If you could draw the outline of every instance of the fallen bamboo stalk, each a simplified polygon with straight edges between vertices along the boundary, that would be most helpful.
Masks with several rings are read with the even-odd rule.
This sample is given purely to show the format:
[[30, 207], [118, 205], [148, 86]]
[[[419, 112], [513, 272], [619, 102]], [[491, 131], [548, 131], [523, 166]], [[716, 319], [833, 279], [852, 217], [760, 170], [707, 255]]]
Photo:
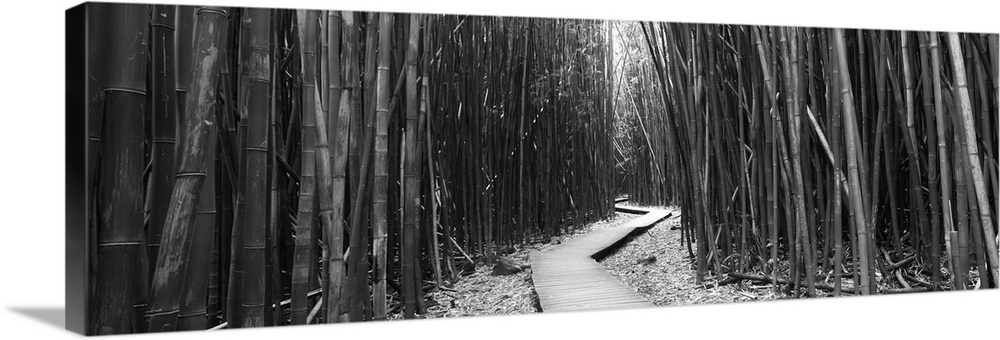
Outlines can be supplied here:
[[901, 274], [900, 271], [894, 271], [895, 276], [898, 282], [906, 289], [910, 289], [912, 288], [905, 280]]
[[[785, 278], [778, 277], [775, 281], [773, 277], [765, 275], [757, 275], [734, 272], [731, 272], [727, 275], [743, 280], [748, 280], [767, 283], [776, 282], [779, 284], [788, 284], [789, 281]], [[835, 291], [834, 287], [824, 283], [814, 283], [814, 288], [831, 292]], [[840, 287], [842, 291], [846, 291], [852, 293], [857, 293], [855, 288]], [[729, 280], [723, 280], [720, 282], [725, 282]]]
[[912, 276], [902, 271], [899, 271], [902, 276], [907, 279], [913, 282], [920, 284], [924, 286], [930, 286], [930, 283], [914, 276]]
[[886, 268], [887, 271], [892, 271], [906, 265], [915, 260], [915, 256], [910, 256], [896, 263], [893, 263]]
[[449, 237], [449, 239], [452, 243], [467, 260], [471, 263], [476, 263], [472, 259], [458, 244], [452, 237]]
[[324, 299], [319, 299], [312, 309], [308, 315], [306, 319], [306, 324], [311, 324], [315, 317], [318, 313], [323, 305], [323, 303]]
[[[900, 284], [906, 289], [910, 289], [911, 287], [908, 282], [906, 282], [899, 270], [895, 271], [887, 267], [886, 270], [888, 272], [893, 272], [895, 277]], [[891, 264], [892, 262], [889, 253], [883, 250], [882, 253], [885, 261]], [[906, 260], [899, 262], [902, 263]]]
[[926, 287], [912, 287], [914, 288], [906, 287], [908, 288], [894, 289], [887, 289], [883, 290], [883, 293], [888, 294], [900, 294], [904, 293], [923, 292], [929, 291], [930, 290]]

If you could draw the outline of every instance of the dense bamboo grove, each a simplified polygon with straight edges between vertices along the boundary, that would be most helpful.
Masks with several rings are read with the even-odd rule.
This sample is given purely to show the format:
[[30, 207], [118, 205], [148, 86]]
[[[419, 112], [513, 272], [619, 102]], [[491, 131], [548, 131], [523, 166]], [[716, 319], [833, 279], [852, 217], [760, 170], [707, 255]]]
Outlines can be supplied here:
[[933, 290], [958, 290], [997, 287], [997, 99], [997, 35], [716, 25], [622, 23], [615, 32], [628, 38], [620, 55], [639, 62], [623, 62], [615, 71], [622, 74], [616, 115], [623, 117], [616, 127], [617, 169], [623, 190], [642, 203], [679, 205], [683, 211], [683, 238], [701, 280], [719, 279], [723, 283], [744, 279], [781, 283], [788, 293], [814, 295], [816, 288], [840, 294], [873, 294]]
[[613, 199], [625, 194], [638, 204], [679, 206], [683, 210], [681, 238], [699, 282], [732, 283], [741, 280], [769, 282], [793, 296], [874, 294], [997, 287], [998, 105], [997, 35], [520, 18], [174, 6], [90, 4], [88, 30], [96, 37], [88, 48], [88, 179], [94, 204], [88, 222], [91, 260], [89, 334], [109, 334], [270, 326], [412, 318], [427, 311], [424, 293], [453, 284], [475, 264], [489, 264], [524, 243], [537, 242], [613, 215]]
[[611, 216], [616, 186], [614, 173], [613, 53], [610, 23], [598, 21], [173, 6], [90, 4], [88, 10], [92, 32], [108, 32], [88, 50], [90, 117], [88, 170], [96, 204], [88, 227], [97, 246], [92, 253], [90, 335], [380, 320], [400, 315], [410, 319], [426, 310], [424, 292], [455, 282], [472, 263], [490, 263], [516, 246]]

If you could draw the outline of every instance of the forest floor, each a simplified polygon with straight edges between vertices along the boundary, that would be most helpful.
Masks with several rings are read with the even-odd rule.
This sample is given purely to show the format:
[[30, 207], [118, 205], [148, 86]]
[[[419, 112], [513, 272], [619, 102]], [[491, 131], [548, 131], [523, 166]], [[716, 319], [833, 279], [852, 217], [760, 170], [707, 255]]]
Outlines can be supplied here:
[[[681, 242], [680, 218], [668, 218], [649, 228], [637, 230], [626, 242], [599, 261], [611, 274], [657, 306], [670, 306], [792, 299], [791, 295], [777, 291], [768, 283], [738, 282], [719, 286], [715, 278], [707, 278], [700, 284], [695, 282], [696, 275], [693, 258], [689, 257], [687, 249]], [[446, 283], [444, 289], [436, 289], [427, 293], [428, 310], [417, 318], [441, 318], [492, 315], [510, 315], [536, 313], [540, 311], [531, 276], [532, 272], [530, 266], [517, 274], [492, 276], [493, 266], [485, 265], [479, 258], [474, 271], [468, 272], [455, 283]], [[563, 243], [596, 230], [617, 226], [640, 215], [617, 212], [613, 218], [589, 224], [581, 228], [547, 240], [514, 247], [513, 252], [502, 256], [521, 264], [531, 265], [531, 254]], [[816, 290], [817, 297], [832, 296], [828, 291]], [[844, 278], [845, 288], [853, 286], [852, 280]], [[390, 314], [389, 319], [401, 319], [401, 313]], [[787, 268], [787, 263], [779, 263], [779, 267]]]
[[[786, 298], [768, 285], [736, 284], [716, 286], [710, 281], [700, 284], [695, 283], [695, 273], [692, 260], [687, 255], [687, 251], [680, 242], [681, 231], [670, 228], [679, 224], [679, 218], [669, 218], [636, 235], [628, 242], [600, 261], [610, 273], [657, 306], [664, 306], [774, 300]], [[471, 316], [528, 314], [540, 312], [531, 277], [531, 268], [526, 269], [516, 274], [497, 276], [491, 274], [493, 268], [480, 262], [476, 266], [475, 271], [462, 277], [458, 282], [444, 289], [438, 289], [427, 293], [429, 309], [419, 318], [441, 318]], [[514, 252], [504, 256], [519, 263], [531, 265], [530, 255], [599, 229], [614, 227], [639, 216], [634, 214], [616, 213], [614, 218], [589, 224], [577, 230], [552, 238], [546, 243], [539, 242], [515, 247]]]
[[600, 261], [611, 274], [646, 298], [656, 306], [668, 306], [775, 300], [785, 298], [782, 294], [776, 293], [770, 284], [752, 285], [740, 283], [718, 286], [707, 280], [702, 284], [695, 283], [696, 273], [693, 267], [693, 259], [688, 257], [687, 251], [681, 242], [681, 229], [671, 229], [679, 226], [680, 218], [668, 218], [635, 236], [616, 251]]

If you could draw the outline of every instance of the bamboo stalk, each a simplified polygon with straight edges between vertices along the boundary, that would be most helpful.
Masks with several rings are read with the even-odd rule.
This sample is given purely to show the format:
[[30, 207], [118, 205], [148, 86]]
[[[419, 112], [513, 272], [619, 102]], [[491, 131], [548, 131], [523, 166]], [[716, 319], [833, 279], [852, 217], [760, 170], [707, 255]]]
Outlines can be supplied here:
[[[316, 170], [319, 174], [317, 183], [319, 200], [319, 213], [322, 229], [325, 235], [334, 235], [334, 233], [341, 232], [333, 219], [333, 205], [331, 189], [333, 179], [331, 175], [331, 168], [329, 146], [327, 138], [326, 124], [317, 123], [315, 126], [316, 133], [315, 148]], [[332, 276], [341, 274], [341, 270], [335, 269], [331, 267], [326, 267], [325, 278], [324, 291], [330, 292], [330, 286], [329, 282]], [[326, 119], [318, 102], [316, 102], [314, 112], [316, 122], [321, 122]], [[318, 303], [322, 305], [324, 300], [336, 301], [328, 298], [326, 299], [320, 299]], [[316, 96], [320, 94], [319, 88], [315, 88]], [[327, 322], [331, 324], [333, 319], [327, 318]], [[331, 262], [327, 261], [325, 266], [331, 266]], [[326, 254], [330, 253], [334, 250], [327, 250]]]
[[[937, 145], [941, 184], [941, 196], [944, 226], [944, 231], [949, 234], [955, 230], [952, 218], [951, 200], [952, 190], [951, 186], [952, 180], [948, 158], [946, 131], [947, 121], [944, 117], [944, 108], [941, 81], [942, 74], [941, 67], [941, 56], [938, 33], [932, 31], [929, 35], [931, 54], [931, 61], [933, 85], [934, 111], [936, 123]], [[968, 267], [967, 262], [967, 251], [963, 257], [961, 251], [958, 256], [959, 261], [951, 266], [956, 272]], [[965, 236], [965, 232], [959, 231], [955, 234], [960, 238], [959, 245], [964, 242], [960, 240]], [[952, 249], [948, 252], [958, 251], [956, 249]]]
[[149, 18], [149, 7], [144, 5], [95, 5], [94, 16], [105, 16], [112, 21], [107, 51], [102, 51], [108, 56], [105, 68], [108, 74], [102, 89], [104, 93], [102, 115], [91, 111], [91, 116], [103, 116], [100, 133], [94, 146], [97, 155], [96, 183], [95, 230], [91, 231], [96, 242], [96, 258], [91, 261], [96, 268], [91, 301], [101, 301], [90, 305], [92, 316], [88, 318], [87, 334], [119, 334], [143, 331], [142, 314], [146, 306], [148, 257], [141, 244], [146, 241], [143, 233], [144, 113], [146, 109], [146, 49], [144, 37]]
[[[344, 280], [344, 258], [343, 241], [344, 229], [346, 178], [349, 137], [352, 119], [355, 115], [352, 100], [359, 93], [356, 83], [357, 78], [355, 47], [357, 39], [354, 12], [344, 11], [340, 16], [344, 26], [342, 33], [344, 42], [343, 49], [344, 70], [343, 75], [346, 80], [342, 86], [336, 120], [333, 144], [333, 157], [331, 167], [332, 193], [331, 219], [333, 223], [332, 228], [324, 235], [327, 239], [328, 255], [326, 264], [327, 272], [325, 276], [328, 282], [323, 291], [327, 312], [326, 319], [329, 324], [339, 321], [340, 307], [342, 300], [342, 288]], [[331, 80], [331, 84], [336, 83], [336, 80]]]
[[[437, 184], [435, 176], [434, 168], [432, 124], [432, 113], [429, 101], [430, 96], [429, 91], [429, 74], [431, 62], [431, 57], [430, 52], [431, 48], [430, 29], [432, 23], [432, 19], [429, 15], [425, 20], [425, 27], [423, 45], [423, 63], [421, 73], [422, 84], [421, 87], [421, 98], [420, 111], [427, 115], [425, 128], [426, 132], [426, 149], [430, 213], [429, 231], [432, 237], [433, 261], [433, 267], [437, 286], [441, 288], [442, 282], [442, 274], [440, 262], [439, 244], [437, 228], [438, 224], [438, 218], [437, 214], [438, 206], [436, 199], [437, 195]], [[525, 215], [519, 208], [519, 216]], [[523, 113], [523, 98], [522, 100], [522, 115]], [[518, 228], [522, 227], [520, 222]]]
[[225, 48], [221, 41], [224, 22], [228, 16], [225, 10], [215, 7], [203, 7], [198, 9], [195, 33], [197, 46], [192, 57], [195, 66], [190, 87], [192, 91], [185, 104], [186, 120], [184, 124], [188, 132], [182, 145], [178, 170], [162, 234], [170, 236], [163, 239], [152, 282], [149, 312], [149, 331], [176, 331], [180, 300], [175, 297], [188, 290], [184, 276], [193, 239], [193, 218], [205, 178], [206, 146], [213, 133], [212, 103], [215, 99], [215, 89]]
[[[929, 253], [930, 262], [933, 269], [931, 283], [935, 289], [940, 283], [940, 253], [937, 248], [937, 241], [934, 237], [938, 231], [928, 226], [923, 195], [919, 188], [921, 175], [920, 173], [918, 143], [916, 135], [915, 120], [914, 83], [911, 75], [910, 56], [910, 49], [908, 45], [908, 32], [903, 31], [901, 35], [901, 55], [905, 88], [905, 105], [907, 134], [906, 145], [909, 153], [911, 196], [916, 202], [911, 204], [911, 209], [918, 212], [919, 220], [918, 228], [923, 235], [924, 250]], [[930, 241], [926, 240], [930, 235]]]
[[[792, 188], [792, 193], [796, 218], [796, 229], [800, 243], [798, 247], [806, 267], [807, 294], [814, 297], [814, 263], [811, 252], [812, 247], [809, 243], [806, 216], [803, 184], [802, 167], [800, 160], [800, 122], [801, 118], [798, 98], [800, 94], [797, 73], [798, 65], [793, 65], [788, 69], [786, 83], [792, 92], [790, 97], [793, 103], [791, 112], [792, 118], [788, 135], [791, 143], [790, 148], [793, 181]], [[798, 39], [793, 30], [790, 40], [790, 46], [786, 47], [786, 54], [790, 49], [791, 53], [785, 61], [787, 68], [790, 58], [793, 64], [798, 63], [796, 56]], [[797, 256], [796, 253], [790, 256]]]
[[[363, 143], [360, 147], [361, 154], [358, 175], [358, 186], [351, 201], [352, 205], [350, 227], [350, 246], [355, 256], [349, 257], [348, 277], [349, 283], [344, 287], [349, 293], [348, 314], [348, 318], [352, 321], [364, 321], [364, 302], [368, 301], [367, 274], [367, 257], [369, 253], [367, 247], [367, 224], [362, 228], [363, 210], [369, 187], [369, 177], [372, 158], [372, 146], [374, 142], [374, 132], [375, 109], [365, 110]], [[377, 21], [378, 14], [368, 13], [366, 28], [366, 65], [372, 65], [374, 51], [371, 47], [376, 39], [374, 25]]]
[[246, 163], [247, 170], [245, 183], [246, 223], [242, 232], [243, 263], [242, 314], [242, 323], [239, 327], [256, 327], [265, 326], [266, 284], [266, 275], [265, 264], [267, 260], [265, 253], [267, 228], [266, 212], [267, 188], [266, 182], [267, 136], [269, 111], [270, 75], [271, 77], [269, 51], [270, 30], [269, 11], [265, 9], [251, 9], [243, 13], [245, 36], [247, 42], [248, 54], [242, 68], [246, 75], [247, 84], [240, 84], [247, 92], [247, 103], [245, 115], [243, 119], [247, 120], [246, 141]]
[[854, 117], [854, 103], [847, 62], [843, 33], [842, 29], [834, 29], [834, 40], [839, 65], [840, 77], [842, 88], [841, 92], [847, 148], [846, 152], [848, 167], [848, 181], [851, 191], [849, 204], [854, 214], [854, 219], [857, 226], [858, 248], [860, 260], [859, 272], [862, 280], [858, 282], [862, 295], [869, 295], [873, 293], [873, 289], [865, 278], [869, 276], [869, 267], [870, 257], [868, 253], [868, 227], [865, 221], [861, 193], [862, 189], [859, 180], [857, 154], [858, 132]]
[[993, 222], [983, 176], [983, 171], [979, 158], [976, 134], [967, 84], [966, 82], [964, 61], [961, 54], [961, 42], [957, 33], [951, 32], [947, 35], [952, 58], [954, 79], [958, 94], [957, 110], [960, 111], [963, 134], [966, 144], [966, 152], [964, 156], [967, 161], [967, 166], [972, 174], [973, 189], [975, 190], [979, 211], [980, 223], [984, 234], [987, 257], [991, 274], [995, 278], [1000, 277], [1000, 272], [997, 267], [998, 263], [998, 252], [996, 236], [993, 230]]
[[[175, 158], [176, 132], [178, 123], [175, 71], [174, 38], [175, 29], [174, 22], [176, 6], [156, 5], [152, 7], [151, 19], [150, 60], [150, 95], [151, 99], [150, 114], [152, 118], [152, 144], [150, 154], [152, 169], [149, 176], [148, 201], [149, 224], [147, 232], [147, 244], [149, 263], [155, 263], [160, 244], [162, 229], [173, 183], [173, 176], [176, 170]], [[150, 280], [153, 272], [148, 272]]]
[[371, 217], [374, 228], [373, 241], [373, 251], [375, 259], [375, 278], [373, 284], [374, 299], [373, 304], [373, 317], [380, 320], [386, 318], [386, 299], [385, 276], [386, 253], [387, 213], [386, 206], [388, 185], [387, 181], [388, 169], [386, 152], [388, 145], [387, 133], [388, 129], [389, 79], [389, 62], [390, 36], [393, 23], [393, 15], [383, 13], [380, 17], [379, 36], [378, 67], [376, 83], [376, 117], [374, 153], [374, 180]]
[[299, 10], [295, 12], [298, 29], [299, 60], [301, 67], [299, 74], [302, 80], [303, 103], [300, 120], [301, 166], [297, 218], [295, 226], [295, 244], [291, 284], [291, 303], [290, 307], [291, 321], [293, 325], [306, 324], [309, 308], [306, 295], [309, 290], [313, 275], [313, 243], [315, 242], [313, 234], [314, 227], [317, 184], [316, 178], [317, 168], [316, 148], [318, 136], [316, 132], [318, 125], [313, 112], [317, 98], [308, 88], [315, 87], [314, 73], [310, 71], [315, 64], [315, 52], [314, 47], [315, 29], [310, 20], [315, 15], [310, 15], [311, 11]]
[[417, 152], [416, 143], [418, 124], [417, 117], [419, 106], [417, 95], [417, 60], [419, 37], [419, 15], [411, 15], [405, 63], [406, 73], [406, 102], [405, 153], [403, 182], [404, 206], [402, 237], [402, 253], [405, 257], [402, 264], [403, 306], [404, 318], [410, 319], [415, 317], [419, 281], [417, 279], [417, 272], [414, 262], [419, 260], [418, 254], [419, 220], [419, 177], [415, 176], [419, 165], [416, 161]]

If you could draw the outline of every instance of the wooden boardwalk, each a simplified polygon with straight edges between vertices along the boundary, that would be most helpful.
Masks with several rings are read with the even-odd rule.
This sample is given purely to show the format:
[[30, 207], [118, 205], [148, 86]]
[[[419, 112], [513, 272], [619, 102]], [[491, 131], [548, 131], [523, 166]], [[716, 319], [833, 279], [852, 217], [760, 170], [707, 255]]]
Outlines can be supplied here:
[[598, 230], [543, 251], [532, 254], [532, 279], [543, 312], [616, 309], [655, 306], [630, 288], [622, 283], [605, 270], [603, 266], [594, 260], [594, 256], [603, 252], [622, 240], [636, 229], [649, 227], [670, 216], [679, 214], [677, 210], [654, 210], [616, 205], [616, 210], [631, 213], [644, 213], [644, 215], [617, 226]]

